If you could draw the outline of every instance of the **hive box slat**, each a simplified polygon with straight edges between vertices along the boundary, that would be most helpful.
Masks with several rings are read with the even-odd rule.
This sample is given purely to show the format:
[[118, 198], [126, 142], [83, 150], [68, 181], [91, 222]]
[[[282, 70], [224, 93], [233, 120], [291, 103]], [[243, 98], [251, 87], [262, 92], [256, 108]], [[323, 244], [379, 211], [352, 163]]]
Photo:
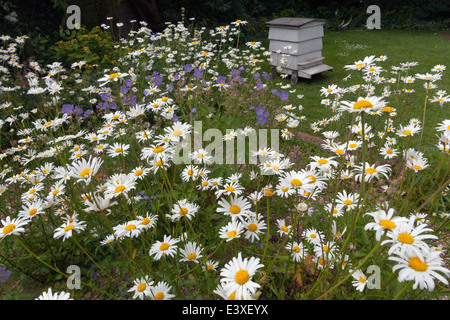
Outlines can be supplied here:
[[271, 53], [271, 62], [272, 68], [280, 68], [281, 72], [291, 75], [293, 81], [297, 82], [297, 76], [310, 79], [312, 75], [332, 70], [332, 67], [323, 64], [322, 50], [323, 46], [322, 40], [324, 33], [323, 29], [324, 19], [283, 17], [265, 23], [269, 28], [269, 37], [270, 42], [269, 49]]

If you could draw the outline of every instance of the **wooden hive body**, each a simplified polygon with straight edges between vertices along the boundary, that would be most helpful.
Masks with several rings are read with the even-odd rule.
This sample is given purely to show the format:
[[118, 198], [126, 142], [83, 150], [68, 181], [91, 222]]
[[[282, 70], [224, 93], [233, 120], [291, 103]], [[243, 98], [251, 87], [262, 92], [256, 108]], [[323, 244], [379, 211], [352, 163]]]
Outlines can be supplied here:
[[323, 64], [322, 49], [322, 38], [324, 34], [323, 27], [325, 20], [321, 19], [305, 18], [294, 18], [283, 17], [265, 23], [269, 28], [269, 38], [270, 42], [269, 49], [271, 56], [272, 73], [274, 73], [274, 68], [281, 67], [281, 72], [291, 75], [293, 82], [297, 82], [297, 77], [310, 78], [315, 74], [333, 70], [332, 67]]

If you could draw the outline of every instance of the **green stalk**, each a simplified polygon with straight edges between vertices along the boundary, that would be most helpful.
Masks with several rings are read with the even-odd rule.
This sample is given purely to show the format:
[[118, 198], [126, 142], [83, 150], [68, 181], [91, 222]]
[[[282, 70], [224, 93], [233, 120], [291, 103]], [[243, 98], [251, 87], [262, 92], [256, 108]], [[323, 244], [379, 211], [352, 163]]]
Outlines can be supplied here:
[[428, 91], [429, 91], [428, 87], [429, 81], [427, 81], [426, 84], [427, 84], [426, 89], [424, 105], [423, 112], [422, 127], [419, 144], [418, 150], [421, 151], [422, 141], [423, 133], [425, 125], [426, 107], [427, 107], [428, 95]]
[[330, 293], [336, 288], [343, 283], [349, 278], [353, 275], [353, 273], [360, 269], [364, 264], [378, 249], [381, 245], [381, 244], [384, 240], [386, 235], [386, 231], [382, 238], [378, 241], [376, 245], [360, 263], [353, 269], [354, 271], [349, 273], [349, 274], [336, 284], [324, 293], [317, 298], [317, 300], [321, 300], [320, 299], [325, 297], [328, 293]]
[[[19, 236], [15, 236], [16, 240], [21, 244], [23, 248], [27, 251], [33, 256], [40, 262], [47, 267], [61, 275], [67, 278], [69, 277], [68, 275], [55, 268], [44, 261], [27, 247], [21, 240]], [[82, 284], [87, 286], [93, 289], [109, 296], [113, 299], [115, 299], [115, 297], [107, 292], [101, 290], [101, 289], [94, 287], [90, 284], [80, 281]]]
[[270, 233], [269, 229], [270, 219], [270, 197], [267, 197], [267, 232], [266, 243], [264, 249], [263, 256], [261, 262], [261, 264], [263, 264], [266, 254], [267, 249], [269, 242]]
[[412, 287], [413, 283], [411, 280], [409, 283], [405, 285], [402, 289], [392, 300], [399, 300], [400, 298], [403, 294], [403, 293]]

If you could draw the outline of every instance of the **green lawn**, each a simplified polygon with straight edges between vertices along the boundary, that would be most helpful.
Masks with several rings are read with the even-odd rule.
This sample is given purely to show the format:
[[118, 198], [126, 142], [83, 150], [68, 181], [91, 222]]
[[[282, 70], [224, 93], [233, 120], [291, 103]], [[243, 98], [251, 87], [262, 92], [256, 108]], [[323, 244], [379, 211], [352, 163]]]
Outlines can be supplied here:
[[[311, 80], [303, 79], [298, 83], [299, 91], [305, 93], [305, 102], [309, 101], [307, 93], [319, 92], [321, 87], [332, 83], [342, 86], [348, 85], [341, 80], [350, 73], [343, 68], [347, 64], [362, 59], [366, 56], [373, 55], [377, 56], [386, 55], [388, 60], [380, 64], [387, 69], [393, 66], [399, 66], [401, 62], [416, 62], [420, 63], [410, 71], [414, 73], [429, 73], [431, 68], [438, 64], [447, 64], [450, 50], [450, 41], [445, 39], [443, 35], [450, 33], [446, 31], [413, 31], [391, 30], [348, 30], [339, 32], [326, 31], [323, 40], [323, 51], [324, 63], [334, 67], [333, 71], [324, 73]], [[447, 69], [438, 85], [440, 89], [450, 91], [450, 77]], [[449, 107], [444, 107], [441, 114], [446, 118], [450, 117], [450, 111]], [[411, 116], [418, 116], [422, 114], [416, 110], [412, 110]], [[424, 96], [425, 90], [417, 91], [416, 95]], [[357, 83], [357, 79], [354, 79], [348, 83]], [[306, 108], [305, 112], [313, 111]]]
[[[360, 60], [367, 56], [373, 55], [377, 56], [384, 55], [389, 58], [384, 62], [379, 62], [378, 65], [383, 66], [385, 70], [390, 71], [391, 66], [400, 66], [400, 62], [416, 62], [420, 64], [411, 69], [411, 75], [430, 72], [431, 68], [438, 64], [448, 64], [450, 48], [450, 41], [444, 38], [445, 33], [450, 35], [449, 31], [376, 30], [357, 30], [331, 31], [325, 30], [322, 55], [325, 59], [324, 63], [333, 67], [334, 70], [315, 76], [311, 79], [301, 79], [290, 89], [296, 89], [295, 95], [292, 95], [291, 100], [297, 104], [296, 95], [303, 94], [304, 98], [300, 101], [304, 108], [303, 113], [309, 120], [314, 121], [330, 116], [330, 111], [321, 104], [320, 89], [331, 84], [335, 84], [341, 87], [346, 87], [354, 84], [358, 84], [357, 73], [353, 72], [352, 78], [345, 82], [341, 79], [352, 73], [342, 68], [347, 64]], [[422, 119], [425, 91], [422, 85], [423, 81], [417, 80], [413, 85], [417, 92], [410, 96], [410, 103], [408, 103], [405, 121], [413, 117]], [[450, 119], [450, 109], [448, 104], [441, 108], [436, 104], [428, 103], [426, 117], [426, 126], [430, 129], [436, 118], [436, 113], [439, 109], [439, 119]], [[450, 95], [450, 79], [449, 75], [450, 65], [447, 65], [447, 70], [444, 71], [442, 79], [437, 82], [438, 88], [447, 91]], [[268, 39], [263, 39], [263, 44], [268, 48]], [[289, 78], [281, 81], [285, 83], [290, 83]], [[429, 93], [430, 99], [434, 94], [434, 90]], [[384, 77], [390, 77], [390, 73], [385, 73]], [[378, 85], [381, 90], [385, 85]]]

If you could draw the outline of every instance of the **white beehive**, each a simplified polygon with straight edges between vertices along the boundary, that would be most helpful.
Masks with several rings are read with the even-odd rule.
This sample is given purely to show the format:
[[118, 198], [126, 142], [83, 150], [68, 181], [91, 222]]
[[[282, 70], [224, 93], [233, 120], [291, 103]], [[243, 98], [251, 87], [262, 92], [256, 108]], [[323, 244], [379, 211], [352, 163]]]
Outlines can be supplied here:
[[322, 38], [324, 34], [323, 27], [325, 19], [282, 17], [265, 23], [269, 28], [269, 34], [272, 72], [273, 76], [277, 71], [277, 67], [281, 67], [281, 72], [291, 75], [291, 82], [296, 83], [299, 77], [311, 79], [312, 75], [333, 70], [333, 67], [323, 64], [322, 49]]

